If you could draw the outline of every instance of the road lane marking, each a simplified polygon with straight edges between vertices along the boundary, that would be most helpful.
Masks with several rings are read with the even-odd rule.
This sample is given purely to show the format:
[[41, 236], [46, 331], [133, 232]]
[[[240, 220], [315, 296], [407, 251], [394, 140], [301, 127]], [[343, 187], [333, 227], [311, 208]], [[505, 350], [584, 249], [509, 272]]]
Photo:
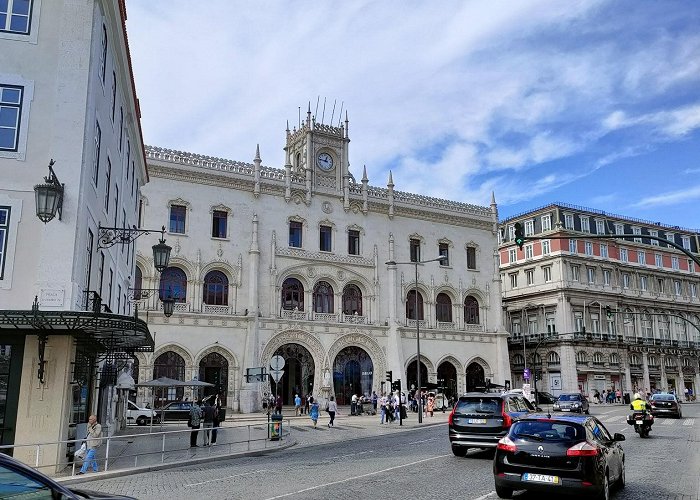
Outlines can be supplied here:
[[668, 426], [673, 425], [674, 421], [673, 421], [669, 419], [662, 421], [660, 425]]
[[250, 472], [233, 475], [217, 478], [210, 480], [194, 483], [183, 485], [186, 487], [191, 487], [219, 481], [225, 480], [238, 477], [246, 476], [271, 471], [268, 469], [261, 469], [263, 470], [252, 471]]
[[685, 420], [684, 418], [683, 426], [690, 426], [694, 425], [695, 421], [694, 419], [686, 418]]
[[409, 463], [391, 467], [385, 469], [364, 474], [344, 479], [310, 487], [276, 496], [267, 498], [266, 500], [274, 500], [291, 496], [319, 489], [338, 484], [340, 484], [375, 475], [410, 466], [434, 460], [454, 456], [452, 453], [420, 460]]
[[491, 495], [495, 494], [495, 491], [493, 491], [485, 495], [479, 497], [473, 500], [484, 500], [491, 496]]

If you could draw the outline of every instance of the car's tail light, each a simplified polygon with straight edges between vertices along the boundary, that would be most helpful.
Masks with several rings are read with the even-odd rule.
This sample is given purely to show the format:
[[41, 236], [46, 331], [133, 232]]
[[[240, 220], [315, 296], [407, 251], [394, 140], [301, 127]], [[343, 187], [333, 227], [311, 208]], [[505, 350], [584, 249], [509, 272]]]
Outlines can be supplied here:
[[456, 404], [455, 406], [451, 412], [448, 417], [448, 424], [451, 425], [453, 424], [453, 420], [456, 408]]
[[517, 448], [514, 442], [507, 436], [505, 436], [499, 440], [497, 445], [497, 449], [508, 452], [516, 452]]
[[[512, 419], [510, 415], [503, 409], [502, 411], [503, 423], [503, 427], [505, 428], [509, 428], [512, 424]], [[504, 407], [505, 409], [505, 405], [504, 403]]]
[[594, 456], [598, 455], [599, 451], [597, 447], [593, 445], [586, 441], [583, 441], [567, 449], [567, 456], [581, 457], [584, 456]]
[[656, 403], [655, 402], [651, 402], [651, 406], [654, 407], [656, 407]]

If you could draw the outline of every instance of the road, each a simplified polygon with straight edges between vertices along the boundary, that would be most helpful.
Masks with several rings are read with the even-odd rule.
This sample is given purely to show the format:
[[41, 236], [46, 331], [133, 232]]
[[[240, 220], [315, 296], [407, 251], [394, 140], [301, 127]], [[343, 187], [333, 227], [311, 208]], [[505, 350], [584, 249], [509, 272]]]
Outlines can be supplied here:
[[[472, 450], [465, 458], [454, 457], [449, 449], [446, 424], [362, 439], [353, 438], [352, 427], [335, 429], [299, 427], [298, 432], [335, 433], [346, 433], [349, 440], [322, 445], [294, 447], [284, 451], [256, 457], [248, 457], [84, 483], [81, 487], [130, 495], [143, 499], [187, 499], [191, 498], [265, 500], [288, 499], [352, 499], [378, 497], [410, 499], [455, 498], [478, 500], [495, 499], [491, 466], [492, 453]], [[623, 432], [626, 436], [627, 487], [612, 497], [621, 500], [699, 500], [700, 493], [700, 404], [685, 405], [683, 420], [658, 418], [650, 438], [642, 439], [625, 422], [626, 408], [619, 406], [593, 406], [591, 410], [611, 432]], [[514, 498], [534, 500], [538, 496], [519, 493]]]

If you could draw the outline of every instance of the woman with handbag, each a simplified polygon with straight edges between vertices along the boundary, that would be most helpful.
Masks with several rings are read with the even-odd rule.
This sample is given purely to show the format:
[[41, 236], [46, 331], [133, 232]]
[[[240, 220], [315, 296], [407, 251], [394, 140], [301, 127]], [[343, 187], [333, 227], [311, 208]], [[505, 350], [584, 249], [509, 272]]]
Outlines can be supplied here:
[[328, 427], [334, 427], [334, 420], [336, 415], [337, 409], [337, 404], [334, 399], [334, 396], [330, 396], [330, 400], [327, 404], [326, 411], [328, 412], [330, 419], [329, 424], [328, 422]]
[[98, 472], [98, 464], [95, 458], [96, 450], [101, 444], [102, 439], [101, 432], [102, 434], [101, 425], [97, 421], [97, 417], [94, 415], [89, 416], [87, 432], [84, 444], [87, 450], [82, 467], [78, 474], [85, 474], [88, 470], [88, 469], [91, 464], [94, 472]]

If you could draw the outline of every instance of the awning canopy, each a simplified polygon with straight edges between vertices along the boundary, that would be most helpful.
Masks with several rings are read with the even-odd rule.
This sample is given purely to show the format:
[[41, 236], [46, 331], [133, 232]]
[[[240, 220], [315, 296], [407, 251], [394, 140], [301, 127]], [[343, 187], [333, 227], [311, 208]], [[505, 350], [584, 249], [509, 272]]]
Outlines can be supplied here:
[[153, 352], [154, 342], [147, 325], [143, 320], [134, 317], [101, 312], [77, 311], [46, 311], [36, 309], [32, 310], [0, 310], [0, 333], [10, 333], [15, 332], [22, 335], [71, 335], [75, 338], [77, 343], [97, 352], [125, 352], [132, 353], [136, 351], [147, 352]]

